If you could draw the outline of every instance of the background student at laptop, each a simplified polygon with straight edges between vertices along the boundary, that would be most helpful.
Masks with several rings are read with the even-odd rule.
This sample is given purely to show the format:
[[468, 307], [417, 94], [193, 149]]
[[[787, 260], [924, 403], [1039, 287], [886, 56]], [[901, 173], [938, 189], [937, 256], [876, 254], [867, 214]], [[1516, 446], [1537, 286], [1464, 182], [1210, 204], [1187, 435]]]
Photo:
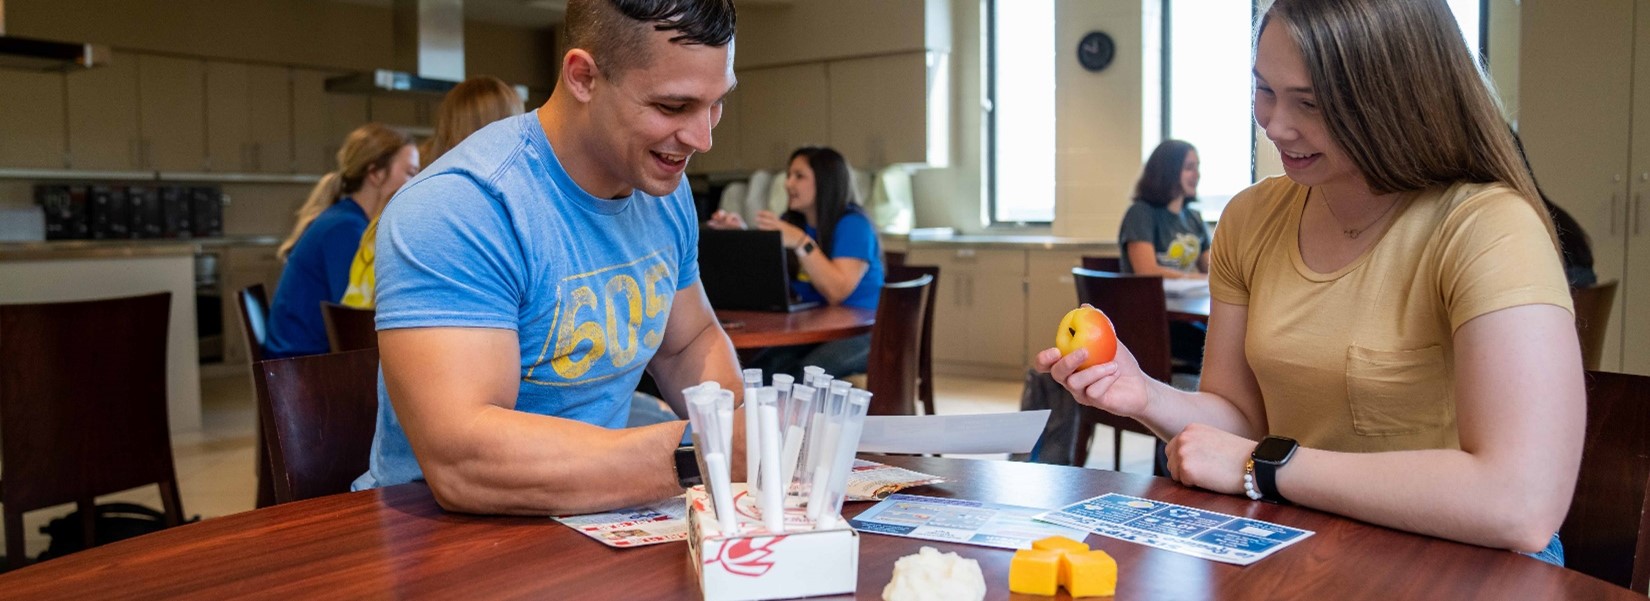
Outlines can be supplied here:
[[[782, 217], [765, 210], [758, 213], [755, 226], [760, 229], [780, 231], [785, 247], [796, 252], [801, 268], [794, 284], [800, 299], [875, 310], [885, 276], [881, 250], [874, 226], [856, 200], [847, 162], [839, 152], [827, 147], [802, 147], [791, 154], [786, 176], [788, 210]], [[865, 373], [871, 335], [865, 335], [819, 344], [769, 348], [754, 357], [747, 367], [759, 367], [770, 373], [788, 373], [799, 377], [803, 365], [817, 365], [834, 375]], [[746, 229], [746, 223], [736, 214], [718, 210], [706, 225], [718, 229]]]

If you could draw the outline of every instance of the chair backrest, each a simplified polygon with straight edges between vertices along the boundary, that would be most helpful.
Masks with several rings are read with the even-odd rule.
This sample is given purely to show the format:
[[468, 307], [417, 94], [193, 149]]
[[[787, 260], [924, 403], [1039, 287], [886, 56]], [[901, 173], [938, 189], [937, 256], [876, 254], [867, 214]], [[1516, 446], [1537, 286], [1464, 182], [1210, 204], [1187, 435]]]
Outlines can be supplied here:
[[933, 281], [932, 276], [924, 275], [914, 280], [884, 284], [880, 296], [867, 364], [867, 390], [873, 394], [869, 413], [876, 415], [915, 415], [915, 398], [922, 329], [928, 308], [929, 290]]
[[[888, 268], [890, 273], [892, 273], [892, 268], [906, 265], [907, 253], [899, 251], [884, 251], [883, 254], [885, 268]], [[898, 279], [890, 275], [888, 279]]]
[[1633, 585], [1640, 594], [1646, 593], [1644, 580], [1634, 578], [1636, 564], [1642, 574], [1647, 557], [1637, 551], [1643, 547], [1647, 481], [1650, 477], [1650, 377], [1636, 375], [1589, 371], [1587, 375], [1587, 422], [1582, 461], [1572, 506], [1560, 531], [1568, 567], [1623, 587]]
[[1084, 256], [1081, 259], [1081, 264], [1084, 269], [1106, 272], [1121, 273], [1122, 259], [1118, 257]]
[[939, 266], [892, 264], [887, 267], [887, 280], [899, 282], [915, 280], [927, 275], [931, 280], [927, 288], [926, 307], [922, 321], [922, 327], [918, 361], [918, 384], [917, 397], [924, 405], [925, 413], [929, 415], [935, 414], [932, 368], [932, 346], [934, 311], [936, 305], [940, 270]]
[[1601, 363], [1610, 314], [1618, 285], [1618, 281], [1612, 280], [1589, 287], [1570, 289], [1574, 306], [1576, 326], [1581, 346], [1584, 367], [1590, 370], [1597, 370]]
[[374, 309], [357, 308], [330, 302], [322, 301], [322, 313], [331, 351], [335, 353], [372, 348], [377, 348], [378, 342], [376, 330]]
[[171, 297], [170, 291], [140, 296], [76, 302], [0, 305], [0, 438], [5, 486], [0, 491], [0, 502], [9, 513], [79, 501], [156, 482], [176, 482], [167, 413], [167, 353]]
[[255, 363], [264, 359], [264, 346], [267, 336], [268, 296], [262, 283], [251, 285], [237, 292], [237, 297], [244, 337], [248, 347], [248, 356], [251, 362]]
[[254, 376], [261, 405], [265, 408], [264, 427], [274, 471], [276, 502], [281, 503], [348, 491], [352, 481], [366, 471], [376, 424], [379, 355], [376, 348], [353, 351], [268, 360], [254, 365]]
[[1172, 375], [1169, 333], [1165, 297], [1161, 277], [1129, 275], [1078, 268], [1072, 268], [1079, 303], [1089, 304], [1099, 309], [1109, 317], [1120, 342], [1127, 346], [1146, 375], [1160, 381], [1168, 381]]

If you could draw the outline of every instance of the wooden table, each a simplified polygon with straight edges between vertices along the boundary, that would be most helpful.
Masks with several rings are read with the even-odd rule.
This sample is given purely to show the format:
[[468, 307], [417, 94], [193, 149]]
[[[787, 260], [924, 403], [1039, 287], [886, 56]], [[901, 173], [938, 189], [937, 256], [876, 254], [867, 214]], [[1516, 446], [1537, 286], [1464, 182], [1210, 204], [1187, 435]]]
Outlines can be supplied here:
[[825, 306], [790, 313], [774, 312], [719, 310], [715, 312], [736, 349], [745, 349], [819, 343], [846, 338], [870, 332], [875, 320], [875, 311], [843, 306]]
[[[472, 516], [446, 513], [436, 505], [426, 485], [416, 484], [324, 497], [209, 520], [97, 548], [0, 575], [0, 591], [8, 598], [394, 598], [697, 599], [699, 594], [683, 542], [617, 551], [545, 518]], [[1591, 577], [1516, 554], [1398, 532], [1302, 508], [1272, 505], [1186, 488], [1165, 479], [1065, 466], [919, 457], [877, 457], [883, 461], [947, 477], [951, 482], [909, 490], [913, 493], [1026, 505], [1057, 506], [1113, 491], [1313, 530], [1316, 534], [1248, 567], [1221, 564], [1094, 535], [1087, 542], [1112, 554], [1121, 566], [1117, 599], [1635, 599], [1645, 598]], [[1009, 594], [1006, 584], [1011, 551], [862, 534], [858, 599], [879, 599], [896, 559], [927, 545], [979, 560], [991, 599], [1040, 599]], [[850, 503], [844, 513], [857, 514], [871, 504]]]
[[1169, 319], [1174, 320], [1207, 323], [1209, 317], [1211, 298], [1207, 293], [1182, 297], [1166, 297], [1166, 307]]

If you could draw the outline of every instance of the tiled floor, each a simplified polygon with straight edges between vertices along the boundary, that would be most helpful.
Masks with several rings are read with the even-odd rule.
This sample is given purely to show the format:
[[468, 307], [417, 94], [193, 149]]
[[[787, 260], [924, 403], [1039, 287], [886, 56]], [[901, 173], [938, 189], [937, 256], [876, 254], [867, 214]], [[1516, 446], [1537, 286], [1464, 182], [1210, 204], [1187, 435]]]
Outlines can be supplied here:
[[[254, 444], [255, 411], [249, 375], [211, 378], [202, 380], [203, 430], [199, 433], [174, 437], [174, 457], [185, 514], [208, 519], [252, 509], [255, 503]], [[936, 404], [940, 414], [960, 414], [1016, 411], [1019, 407], [1021, 382], [943, 377], [936, 378]], [[28, 513], [24, 520], [28, 556], [36, 556], [48, 546], [50, 540], [38, 530], [51, 520], [74, 511], [72, 504]], [[1128, 434], [1124, 447], [1124, 471], [1149, 474], [1152, 442], [1146, 437]], [[161, 508], [157, 487], [151, 486], [98, 498], [98, 502], [132, 502]], [[1097, 433], [1088, 466], [1110, 469], [1113, 461], [1109, 430]], [[980, 457], [1003, 459], [1004, 455]]]

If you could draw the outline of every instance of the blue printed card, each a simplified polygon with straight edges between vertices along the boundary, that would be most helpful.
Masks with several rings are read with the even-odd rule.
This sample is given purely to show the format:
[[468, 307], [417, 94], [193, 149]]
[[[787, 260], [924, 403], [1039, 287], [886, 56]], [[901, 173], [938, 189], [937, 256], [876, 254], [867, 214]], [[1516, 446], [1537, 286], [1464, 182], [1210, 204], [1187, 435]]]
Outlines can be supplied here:
[[1206, 559], [1240, 565], [1253, 563], [1311, 535], [1312, 531], [1131, 496], [1111, 493], [1089, 499], [1038, 515], [1036, 519], [1055, 524], [1081, 529], [1101, 535]]

